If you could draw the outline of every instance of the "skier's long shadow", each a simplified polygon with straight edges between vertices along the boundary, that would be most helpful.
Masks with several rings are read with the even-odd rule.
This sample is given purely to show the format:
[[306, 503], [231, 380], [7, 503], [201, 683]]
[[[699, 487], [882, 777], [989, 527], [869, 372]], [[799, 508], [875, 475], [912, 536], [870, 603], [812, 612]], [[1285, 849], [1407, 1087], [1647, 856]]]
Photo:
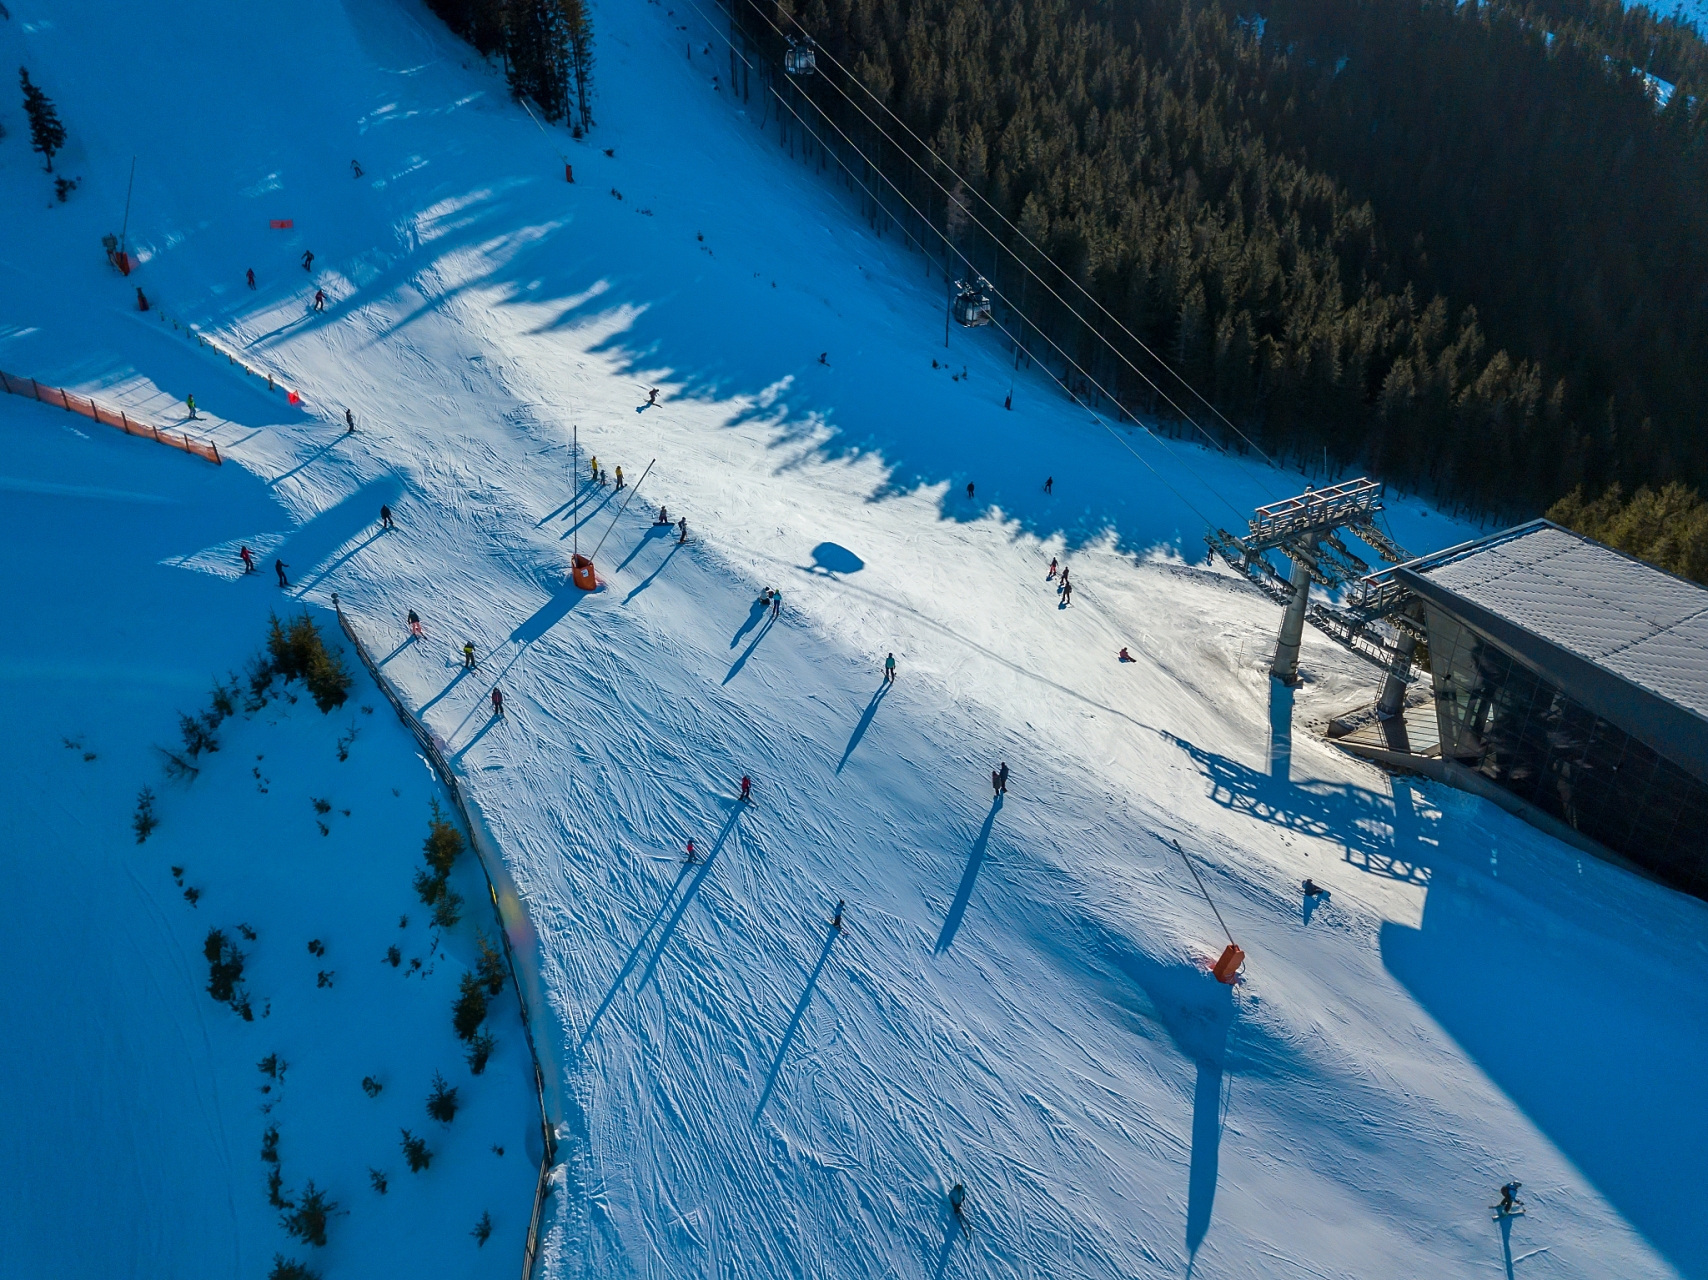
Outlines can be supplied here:
[[872, 722], [879, 705], [891, 686], [886, 679], [874, 694], [852, 734], [835, 772], [840, 773]]
[[598, 503], [590, 508], [586, 514], [581, 516], [560, 535], [560, 541], [568, 539], [580, 529], [600, 515], [611, 500], [614, 494], [607, 494]]
[[745, 806], [738, 801], [732, 808], [729, 816], [693, 879], [689, 883], [670, 919], [660, 933], [658, 942], [637, 985], [637, 994], [642, 991], [650, 980], [674, 931], [723, 844], [735, 827]]
[[468, 675], [471, 669], [465, 666], [459, 669], [457, 674], [439, 693], [417, 710], [417, 718], [424, 717], [426, 712], [455, 689], [462, 679]]
[[464, 755], [486, 735], [502, 718], [494, 713], [477, 733], [473, 735], [465, 745], [453, 754], [451, 758], [453, 762], [460, 763]]
[[669, 529], [668, 525], [655, 524], [650, 527], [627, 557], [619, 564], [614, 572], [621, 572], [643, 549], [649, 545], [658, 534]]
[[1512, 1225], [1512, 1216], [1503, 1214], [1500, 1221], [1501, 1235], [1505, 1269], [1507, 1280], [1514, 1280], [1513, 1259], [1510, 1240]]
[[754, 652], [771, 628], [775, 621], [775, 615], [767, 618], [764, 624], [754, 636], [748, 646], [733, 664], [721, 683], [726, 685], [738, 675], [749, 658]]
[[617, 976], [590, 1020], [577, 1045], [578, 1052], [591, 1037], [597, 1024], [621, 988], [624, 981], [633, 968], [653, 928], [663, 917], [683, 880], [689, 874], [689, 864], [684, 863], [668, 890], [658, 909], [633, 946]]
[[934, 954], [940, 954], [950, 946], [961, 923], [981, 867], [995, 818], [1002, 805], [1002, 796], [997, 794], [971, 850], [962, 880], [948, 912], [938, 940], [934, 948]]
[[937, 1259], [937, 1264], [933, 1275], [935, 1280], [941, 1280], [946, 1268], [956, 1240], [962, 1232], [960, 1224], [951, 1213], [949, 1222], [946, 1228], [945, 1237]]
[[536, 523], [535, 528], [543, 527], [547, 523], [578, 503], [584, 490], [594, 485], [593, 481], [582, 481], [577, 484], [576, 490], [570, 499], [564, 501], [560, 506], [549, 513]]
[[820, 974], [827, 960], [839, 932], [835, 927], [830, 926], [820, 956], [798, 1001], [785, 1034], [770, 1069], [767, 1081], [752, 1117], [752, 1122], [757, 1123], [773, 1090], [793, 1038], [803, 1018]]
[[415, 636], [410, 636], [405, 639], [392, 651], [379, 661], [378, 665], [384, 666], [407, 649], [415, 642]]
[[307, 581], [299, 584], [301, 590], [308, 590], [327, 578], [340, 567], [381, 537], [386, 530], [381, 529], [374, 532], [360, 543], [316, 573]]
[[751, 630], [758, 625], [764, 616], [768, 606], [763, 600], [758, 600], [752, 605], [748, 618], [735, 634], [729, 644], [730, 649], [735, 649], [745, 635]]
[[653, 581], [664, 569], [682, 544], [677, 542], [670, 549], [657, 567], [626, 596], [623, 602], [626, 605], [649, 586]]

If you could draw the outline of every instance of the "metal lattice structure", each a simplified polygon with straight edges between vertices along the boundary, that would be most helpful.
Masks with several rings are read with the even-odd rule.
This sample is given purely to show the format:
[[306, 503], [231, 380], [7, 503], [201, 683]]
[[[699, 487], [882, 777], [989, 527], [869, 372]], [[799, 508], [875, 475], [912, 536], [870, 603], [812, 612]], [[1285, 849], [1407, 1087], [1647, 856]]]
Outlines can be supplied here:
[[[1388, 565], [1413, 558], [1376, 526], [1385, 489], [1381, 482], [1362, 477], [1256, 509], [1244, 538], [1218, 528], [1206, 532], [1208, 549], [1286, 610], [1272, 674], [1290, 684], [1296, 680], [1299, 640], [1305, 620], [1347, 649], [1384, 669], [1393, 679], [1412, 682], [1412, 649], [1423, 632], [1407, 612], [1412, 603], [1411, 593], [1385, 570], [1372, 573], [1370, 565], [1346, 545], [1341, 532], [1352, 533]], [[1331, 591], [1347, 591], [1340, 608], [1308, 600], [1312, 582]], [[1291, 561], [1291, 573], [1283, 574], [1268, 557], [1276, 551]]]

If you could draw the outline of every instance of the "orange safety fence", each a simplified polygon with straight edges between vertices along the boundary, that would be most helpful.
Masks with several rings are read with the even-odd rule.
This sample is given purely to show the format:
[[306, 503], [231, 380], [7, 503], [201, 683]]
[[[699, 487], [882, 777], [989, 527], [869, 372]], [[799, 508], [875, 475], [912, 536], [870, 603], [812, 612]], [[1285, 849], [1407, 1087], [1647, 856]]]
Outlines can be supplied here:
[[199, 441], [181, 433], [176, 435], [131, 418], [125, 413], [100, 404], [89, 398], [0, 371], [0, 386], [8, 393], [33, 397], [38, 401], [89, 417], [100, 423], [118, 428], [130, 435], [140, 436], [196, 455], [218, 464], [224, 464], [216, 445], [211, 441]]

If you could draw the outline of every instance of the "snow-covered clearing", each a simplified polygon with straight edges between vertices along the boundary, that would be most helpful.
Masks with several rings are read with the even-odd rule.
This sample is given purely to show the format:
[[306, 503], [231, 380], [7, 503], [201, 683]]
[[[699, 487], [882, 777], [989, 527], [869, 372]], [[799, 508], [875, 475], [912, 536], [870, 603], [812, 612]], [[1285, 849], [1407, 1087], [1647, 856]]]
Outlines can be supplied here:
[[[586, 144], [542, 134], [419, 4], [372, 0], [256, 12], [142, 0], [118, 24], [97, 4], [17, 3], [0, 42], [57, 101], [72, 138], [57, 167], [86, 181], [58, 207], [12, 113], [0, 152], [0, 365], [172, 421], [191, 391], [230, 462], [222, 468], [1, 399], [7, 601], [8, 792], [32, 796], [24, 844], [67, 851], [9, 862], [28, 919], [103, 918], [77, 980], [42, 946], [16, 943], [7, 1024], [33, 1030], [0, 1061], [5, 1132], [19, 1133], [13, 1079], [31, 1081], [30, 1146], [6, 1148], [3, 1275], [64, 1272], [66, 1238], [100, 1236], [72, 1271], [260, 1268], [278, 1238], [249, 1147], [255, 1101], [211, 1090], [227, 1052], [186, 1029], [231, 1016], [201, 993], [196, 948], [212, 899], [143, 938], [160, 993], [127, 998], [99, 946], [155, 917], [155, 844], [136, 849], [125, 827], [155, 722], [250, 652], [279, 593], [269, 576], [237, 581], [236, 546], [283, 558], [303, 600], [340, 598], [466, 776], [536, 925], [565, 1166], [543, 1264], [550, 1276], [1263, 1276], [1708, 1274], [1708, 1231], [1695, 1207], [1708, 1123], [1676, 1078], [1708, 1048], [1708, 1004], [1679, 962], [1701, 953], [1708, 908], [1574, 853], [1487, 805], [1352, 762], [1305, 732], [1373, 691], [1374, 674], [1313, 633], [1296, 704], [1266, 680], [1275, 608], [1201, 562], [1201, 530], [1304, 483], [1183, 444], [1126, 437], [1167, 484], [1033, 372], [1013, 376], [997, 341], [956, 331], [944, 360], [940, 279], [856, 219], [836, 191], [712, 87], [729, 59], [692, 10], [630, 0], [600, 8], [600, 128]], [[402, 1264], [325, 1258], [328, 1275], [404, 1272], [408, 1248], [481, 1265], [461, 1210], [423, 1204], [388, 1236], [360, 1203], [338, 1229]], [[428, 779], [379, 706], [361, 808], [415, 857]], [[89, 1212], [88, 1167], [147, 1158], [135, 1093], [160, 1080], [146, 1125], [204, 1116], [208, 1133]], [[300, 413], [132, 306], [132, 284], [305, 390]], [[1191, 851], [1251, 962], [1236, 992], [1205, 973], [1223, 939], [1170, 840]], [[94, 1096], [88, 1037], [118, 1021], [124, 1082], [93, 1115], [63, 1101]], [[118, 703], [130, 728], [90, 775], [58, 742]], [[608, 469], [653, 470], [632, 506], [570, 471], [571, 428]], [[146, 262], [124, 282], [100, 258], [139, 155], [130, 235]], [[1394, 534], [1419, 553], [1468, 536], [1414, 502], [1395, 504]], [[568, 555], [607, 531], [595, 595], [569, 587]], [[1486, 1209], [1507, 1177], [1523, 1179], [1529, 1216], [1497, 1226]], [[500, 1226], [526, 1212], [527, 1182], [489, 1188]], [[650, 523], [659, 503], [690, 519], [691, 544]], [[1044, 578], [1052, 554], [1073, 569], [1070, 608]], [[74, 992], [91, 1006], [72, 1027], [44, 1007]], [[1308, 874], [1333, 897], [1307, 914], [1296, 886]], [[954, 1182], [968, 1186], [968, 1233], [946, 1207]], [[313, 826], [268, 837], [318, 856]], [[754, 605], [763, 585], [784, 591], [775, 622]], [[217, 1249], [203, 1218], [229, 1185]], [[1000, 760], [1014, 772], [1000, 804], [987, 779]], [[507, 693], [506, 722], [485, 710], [494, 681]], [[402, 646], [412, 606], [429, 639]], [[381, 502], [399, 528], [374, 537]]]

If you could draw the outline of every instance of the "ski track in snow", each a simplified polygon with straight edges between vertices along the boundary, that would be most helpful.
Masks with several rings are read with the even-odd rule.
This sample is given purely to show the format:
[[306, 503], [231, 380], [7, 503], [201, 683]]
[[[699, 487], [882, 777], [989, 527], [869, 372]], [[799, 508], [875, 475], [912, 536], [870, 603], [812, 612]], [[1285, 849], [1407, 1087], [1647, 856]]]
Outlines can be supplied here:
[[[465, 775], [528, 906], [557, 1029], [543, 1029], [565, 1144], [543, 1266], [549, 1276], [1465, 1276], [1507, 1263], [1483, 1205], [1508, 1175], [1546, 1206], [1513, 1230], [1563, 1275], [1708, 1275], [1708, 1241], [1683, 1196], [1703, 1172], [1704, 1117], [1661, 1110], [1661, 1069], [1707, 1049], [1699, 993], [1651, 990], [1653, 958], [1701, 947], [1705, 908], [1576, 855], [1479, 801], [1387, 777], [1316, 742], [1305, 728], [1370, 696], [1375, 674], [1312, 633], [1289, 731], [1274, 728], [1266, 667], [1277, 611], [1226, 574], [1194, 567], [1201, 519], [987, 334], [956, 333], [948, 356], [969, 378], [934, 369], [943, 297], [919, 258], [872, 234], [829, 185], [709, 87], [699, 20], [643, 4], [601, 9], [600, 129], [571, 148], [576, 186], [496, 79], [420, 10], [386, 1], [233, 18], [198, 0], [167, 13], [146, 0], [120, 31], [71, 0], [0, 30], [75, 123], [63, 165], [88, 179], [71, 204], [44, 214], [21, 146], [0, 149], [4, 212], [41, 252], [0, 261], [0, 365], [167, 419], [193, 389], [230, 464], [217, 474], [147, 468], [164, 500], [188, 504], [250, 472], [266, 499], [220, 515], [171, 561], [194, 580], [231, 578], [239, 541], [291, 565], [293, 599], [341, 602]], [[125, 307], [129, 293], [92, 251], [140, 153], [132, 231], [149, 294], [305, 390], [301, 411]], [[1219, 523], [1305, 482], [1134, 433], [1132, 444]], [[122, 533], [145, 491], [24, 472], [4, 484]], [[172, 31], [219, 111], [158, 110], [145, 45]], [[1168, 840], [1181, 840], [1251, 959], [1237, 992], [1206, 975], [1224, 939]], [[1420, 553], [1473, 534], [1399, 496], [1388, 514], [1400, 541]], [[56, 448], [103, 458], [150, 447], [80, 421]], [[595, 594], [568, 585], [569, 548], [590, 549], [612, 525]], [[647, 482], [631, 506], [587, 479], [587, 454]], [[1524, 1008], [1477, 993], [1495, 974], [1522, 975]], [[40, 434], [42, 409], [10, 400], [0, 429]], [[650, 523], [659, 502], [690, 518], [691, 544]], [[1053, 554], [1074, 570], [1070, 608], [1043, 577]], [[1296, 884], [1308, 873], [1333, 893], [1307, 917]], [[969, 1186], [965, 1232], [945, 1201], [957, 1180]], [[784, 589], [776, 621], [755, 607], [762, 585]], [[986, 781], [1000, 759], [1014, 771], [1000, 805]], [[894, 650], [900, 677], [884, 691], [878, 666]], [[273, 592], [268, 574], [221, 589]], [[428, 636], [405, 644], [411, 606]], [[213, 1129], [228, 1104], [201, 1096]]]

